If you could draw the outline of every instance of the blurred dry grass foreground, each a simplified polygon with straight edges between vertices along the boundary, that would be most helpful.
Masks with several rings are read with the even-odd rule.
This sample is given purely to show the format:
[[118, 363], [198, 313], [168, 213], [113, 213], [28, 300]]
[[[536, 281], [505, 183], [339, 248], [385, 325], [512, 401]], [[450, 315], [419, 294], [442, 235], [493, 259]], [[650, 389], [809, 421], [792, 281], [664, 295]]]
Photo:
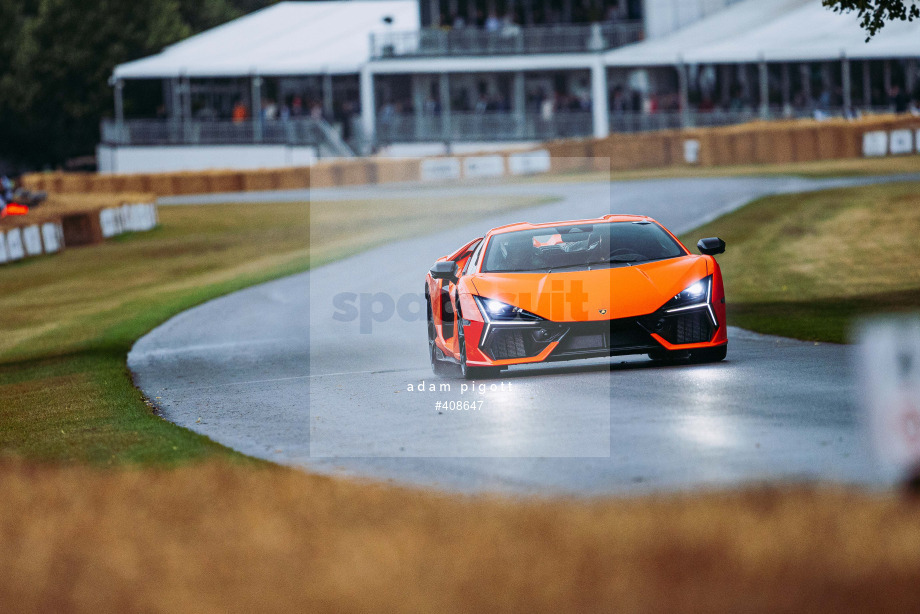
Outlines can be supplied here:
[[48, 467], [4, 461], [0, 466], [0, 601], [5, 609], [26, 612], [440, 612], [854, 612], [916, 612], [920, 606], [920, 527], [917, 501], [838, 490], [795, 489], [781, 493], [770, 489], [604, 501], [510, 501], [493, 498], [463, 498], [307, 475], [294, 470], [243, 468], [214, 463], [169, 471], [104, 471], [81, 467]]

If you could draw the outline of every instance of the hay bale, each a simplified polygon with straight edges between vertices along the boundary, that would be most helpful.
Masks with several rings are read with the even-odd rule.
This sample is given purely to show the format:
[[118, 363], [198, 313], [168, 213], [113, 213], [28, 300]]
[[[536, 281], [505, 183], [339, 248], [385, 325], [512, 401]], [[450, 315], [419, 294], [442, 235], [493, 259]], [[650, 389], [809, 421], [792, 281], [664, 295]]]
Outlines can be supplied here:
[[101, 243], [104, 239], [98, 211], [89, 211], [64, 215], [61, 219], [64, 247], [73, 247]]
[[216, 193], [239, 192], [244, 190], [244, 186], [243, 173], [236, 171], [231, 171], [211, 171], [206, 174], [206, 179], [209, 193]]
[[795, 149], [795, 162], [811, 162], [818, 159], [818, 140], [817, 131], [815, 127], [811, 125], [803, 125], [795, 129], [792, 133], [792, 142]]
[[321, 163], [312, 167], [310, 173], [310, 188], [317, 188], [333, 187], [336, 185], [333, 170], [334, 164], [330, 163]]
[[57, 175], [54, 187], [54, 191], [60, 193], [84, 193], [92, 191], [94, 187], [92, 181], [93, 175], [86, 173], [62, 173]]
[[376, 166], [377, 179], [378, 183], [385, 183], [419, 181], [421, 178], [421, 160], [417, 159], [380, 159], [373, 162]]
[[372, 184], [376, 182], [375, 172], [373, 177], [370, 170], [371, 165], [363, 160], [349, 160], [340, 162], [336, 165], [337, 171], [337, 185], [363, 185]]
[[310, 187], [310, 167], [298, 167], [296, 168], [289, 168], [278, 171], [278, 189], [288, 190], [305, 189]]
[[721, 130], [712, 133], [710, 139], [710, 143], [712, 154], [713, 165], [720, 166], [726, 166], [734, 163], [731, 135]]
[[149, 176], [145, 174], [129, 174], [121, 176], [121, 191], [126, 192], [132, 192], [137, 193], [149, 191]]
[[176, 173], [173, 178], [173, 189], [175, 194], [198, 194], [210, 192], [210, 185], [205, 174], [197, 172], [186, 172], [182, 173]]
[[730, 136], [731, 148], [733, 155], [733, 160], [732, 164], [742, 165], [754, 163], [756, 160], [756, 153], [754, 135], [754, 130], [750, 128], [734, 131]]
[[818, 159], [823, 160], [837, 159], [843, 157], [842, 153], [843, 145], [843, 130], [840, 126], [826, 125], [816, 129], [816, 141], [817, 155]]
[[46, 173], [26, 173], [19, 179], [23, 187], [29, 190], [36, 191], [47, 191]]
[[241, 173], [243, 187], [243, 191], [268, 191], [277, 189], [278, 181], [278, 177], [274, 172], [267, 170], [254, 170]]
[[174, 175], [169, 173], [157, 173], [149, 175], [147, 180], [149, 191], [159, 196], [170, 196], [175, 195], [174, 182]]

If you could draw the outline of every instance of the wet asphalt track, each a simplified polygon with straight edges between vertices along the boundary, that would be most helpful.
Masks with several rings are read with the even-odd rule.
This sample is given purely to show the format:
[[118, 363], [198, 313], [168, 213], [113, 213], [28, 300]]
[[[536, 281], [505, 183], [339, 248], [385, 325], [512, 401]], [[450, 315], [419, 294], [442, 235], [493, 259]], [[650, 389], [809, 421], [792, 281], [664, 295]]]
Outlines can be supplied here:
[[[728, 360], [722, 363], [696, 366], [657, 366], [641, 357], [515, 368], [486, 383], [497, 390], [463, 390], [464, 380], [434, 378], [428, 366], [424, 320], [396, 315], [380, 322], [336, 321], [333, 297], [343, 292], [404, 298], [406, 311], [417, 309], [425, 272], [435, 259], [495, 226], [522, 220], [535, 222], [598, 216], [611, 212], [649, 214], [679, 234], [764, 194], [813, 190], [869, 182], [858, 179], [735, 178], [593, 183], [523, 183], [512, 185], [417, 187], [404, 186], [313, 190], [312, 199], [388, 198], [430, 196], [435, 207], [439, 196], [505, 193], [559, 196], [560, 202], [502, 215], [447, 232], [385, 246], [312, 271], [239, 292], [182, 313], [138, 341], [128, 357], [138, 385], [172, 421], [250, 455], [319, 472], [372, 477], [463, 491], [596, 494], [727, 485], [761, 480], [817, 478], [868, 484], [879, 478], [865, 454], [859, 433], [847, 347], [766, 337], [731, 328]], [[231, 200], [306, 200], [307, 192], [234, 195]], [[477, 410], [436, 410], [436, 402], [482, 401]], [[165, 204], [228, 201], [220, 195], [168, 200]], [[408, 392], [423, 381], [440, 391]], [[379, 299], [372, 309], [385, 309]]]

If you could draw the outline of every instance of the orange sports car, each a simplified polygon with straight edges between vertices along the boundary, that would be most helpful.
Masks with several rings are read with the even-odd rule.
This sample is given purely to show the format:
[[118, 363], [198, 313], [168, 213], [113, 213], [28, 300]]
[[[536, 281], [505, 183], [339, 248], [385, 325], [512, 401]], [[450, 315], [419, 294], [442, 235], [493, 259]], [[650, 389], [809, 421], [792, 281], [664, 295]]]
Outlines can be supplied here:
[[713, 256], [724, 252], [725, 244], [720, 238], [705, 238], [697, 243], [701, 255], [693, 255], [672, 233], [648, 216], [608, 215], [602, 218], [539, 224], [522, 223], [496, 228], [437, 261], [427, 276], [425, 286], [430, 360], [435, 374], [444, 375], [458, 363], [463, 376], [469, 379], [493, 376], [510, 365], [647, 353], [654, 360], [719, 361], [726, 357], [725, 295], [720, 269]]

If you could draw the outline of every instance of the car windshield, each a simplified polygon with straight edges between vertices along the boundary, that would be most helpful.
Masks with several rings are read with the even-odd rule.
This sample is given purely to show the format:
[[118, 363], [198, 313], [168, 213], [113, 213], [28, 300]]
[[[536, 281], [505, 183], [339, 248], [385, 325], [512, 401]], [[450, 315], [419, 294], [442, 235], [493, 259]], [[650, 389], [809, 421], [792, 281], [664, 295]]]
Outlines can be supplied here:
[[494, 235], [488, 243], [482, 272], [521, 272], [558, 269], [597, 268], [639, 263], [665, 259], [686, 255], [685, 250], [665, 231], [657, 224], [645, 221], [561, 226], [511, 232]]

